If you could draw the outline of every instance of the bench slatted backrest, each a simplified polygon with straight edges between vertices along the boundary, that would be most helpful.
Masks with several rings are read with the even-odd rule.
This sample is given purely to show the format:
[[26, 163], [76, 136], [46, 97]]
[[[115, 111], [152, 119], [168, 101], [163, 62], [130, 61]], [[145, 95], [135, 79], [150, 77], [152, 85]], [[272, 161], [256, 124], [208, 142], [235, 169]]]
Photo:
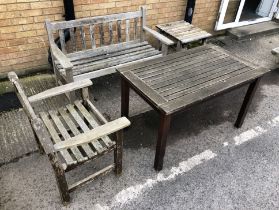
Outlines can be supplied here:
[[[58, 36], [60, 39], [61, 49], [65, 54], [88, 49], [92, 49], [106, 45], [117, 44], [117, 43], [126, 42], [133, 40], [145, 41], [143, 34], [143, 24], [145, 24], [145, 8], [141, 6], [141, 10], [133, 12], [122, 13], [103, 16], [99, 16], [74, 20], [68, 21], [54, 22], [46, 21], [46, 27], [48, 32], [49, 40], [52, 43]], [[67, 43], [64, 34], [65, 32], [69, 33], [70, 39]]]

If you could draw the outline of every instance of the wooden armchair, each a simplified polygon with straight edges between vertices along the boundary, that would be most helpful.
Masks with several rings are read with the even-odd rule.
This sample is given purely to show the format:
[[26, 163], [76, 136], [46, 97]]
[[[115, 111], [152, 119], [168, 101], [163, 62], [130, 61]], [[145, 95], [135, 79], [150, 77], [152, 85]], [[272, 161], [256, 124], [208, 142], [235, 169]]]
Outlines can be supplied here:
[[[122, 170], [122, 159], [123, 129], [131, 124], [129, 120], [124, 117], [108, 122], [89, 99], [88, 88], [93, 83], [88, 79], [71, 83], [50, 89], [30, 97], [26, 96], [17, 76], [14, 72], [9, 72], [8, 77], [13, 84], [18, 97], [30, 121], [35, 135], [40, 152], [48, 155], [51, 164], [53, 168], [62, 200], [64, 203], [70, 201], [69, 193], [78, 187], [100, 176], [105, 174], [114, 169], [116, 174], [120, 174]], [[68, 185], [65, 175], [65, 173], [90, 160], [93, 160], [111, 151], [114, 151], [114, 163], [74, 184]], [[56, 110], [51, 110], [47, 112], [41, 112], [37, 115], [31, 105], [33, 103], [40, 100], [70, 92], [78, 89], [82, 89], [82, 100], [76, 100], [73, 104], [69, 104]], [[116, 133], [116, 141], [111, 140], [108, 135]]]
[[[54, 22], [46, 21], [46, 27], [48, 34], [49, 41], [55, 75], [58, 82], [63, 84], [84, 79], [91, 79], [116, 72], [116, 67], [126, 66], [159, 57], [168, 53], [168, 47], [174, 44], [174, 42], [146, 26], [146, 9], [142, 6], [139, 11], [92, 17], [68, 21]], [[144, 33], [148, 33], [161, 42], [162, 46], [162, 51], [157, 50], [148, 43]], [[56, 36], [60, 38], [61, 51], [55, 43]], [[65, 32], [69, 35], [70, 39], [67, 43], [65, 40]]]

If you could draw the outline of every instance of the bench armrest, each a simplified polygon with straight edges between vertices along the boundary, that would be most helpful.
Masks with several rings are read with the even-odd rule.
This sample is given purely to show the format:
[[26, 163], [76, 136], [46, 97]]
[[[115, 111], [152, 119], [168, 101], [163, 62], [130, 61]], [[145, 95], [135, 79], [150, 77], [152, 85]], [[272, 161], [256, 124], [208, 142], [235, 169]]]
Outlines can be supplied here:
[[278, 47], [276, 48], [275, 48], [271, 51], [273, 55], [275, 55], [279, 56], [279, 47]]
[[50, 43], [50, 46], [53, 57], [57, 60], [62, 67], [63, 69], [68, 70], [73, 68], [73, 65], [68, 57], [66, 57], [66, 55], [59, 49], [55, 43]]
[[145, 27], [144, 25], [143, 30], [149, 33], [164, 44], [168, 45], [169, 46], [174, 45], [174, 42], [161, 34], [154, 30], [146, 26]]
[[94, 129], [71, 138], [61, 142], [57, 143], [54, 145], [54, 149], [57, 151], [73, 147], [73, 146], [77, 146], [94, 141], [108, 135], [123, 129], [129, 126], [130, 122], [127, 118], [123, 117], [107, 123], [101, 126], [94, 128]]
[[92, 85], [93, 84], [91, 80], [90, 79], [87, 79], [78, 81], [70, 83], [60, 86], [49, 89], [35, 95], [29, 97], [28, 99], [30, 103], [31, 103], [44, 99], [59, 95], [69, 92], [84, 88]]

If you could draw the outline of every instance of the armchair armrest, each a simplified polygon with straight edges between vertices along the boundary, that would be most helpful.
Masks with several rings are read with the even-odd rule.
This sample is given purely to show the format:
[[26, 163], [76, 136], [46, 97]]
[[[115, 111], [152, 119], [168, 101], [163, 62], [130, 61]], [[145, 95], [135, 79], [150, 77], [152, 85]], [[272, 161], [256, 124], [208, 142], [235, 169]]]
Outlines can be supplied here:
[[275, 48], [271, 51], [273, 55], [275, 55], [279, 56], [279, 47], [278, 47], [276, 48]]
[[78, 146], [83, 144], [88, 143], [108, 135], [125, 128], [129, 126], [130, 122], [127, 118], [123, 117], [107, 123], [101, 126], [94, 128], [94, 129], [84, 133], [78, 135], [65, 141], [59, 142], [54, 145], [54, 149], [57, 151], [73, 147], [74, 146]]
[[64, 53], [59, 49], [55, 43], [50, 43], [51, 50], [54, 58], [61, 64], [62, 68], [66, 70], [74, 68], [73, 67], [73, 65], [68, 57], [66, 57]]
[[37, 94], [29, 97], [28, 99], [30, 103], [31, 103], [44, 99], [55, 96], [63, 94], [69, 92], [84, 88], [92, 85], [93, 84], [91, 80], [89, 79], [84, 79], [86, 80], [82, 80], [74, 82], [64, 85], [52, 88]]
[[170, 46], [170, 45], [174, 45], [174, 42], [161, 34], [154, 30], [146, 26], [144, 26], [143, 29], [144, 30], [149, 33], [164, 44]]

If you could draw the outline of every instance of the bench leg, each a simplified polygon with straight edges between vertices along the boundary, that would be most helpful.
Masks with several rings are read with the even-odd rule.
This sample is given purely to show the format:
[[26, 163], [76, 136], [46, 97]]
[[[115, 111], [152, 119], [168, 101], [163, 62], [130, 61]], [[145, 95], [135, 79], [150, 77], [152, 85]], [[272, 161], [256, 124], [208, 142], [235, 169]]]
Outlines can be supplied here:
[[56, 156], [53, 154], [49, 154], [49, 158], [54, 171], [58, 187], [63, 204], [67, 204], [70, 200], [70, 194], [69, 196], [68, 186], [65, 175], [65, 172], [59, 163]]
[[124, 116], [128, 118], [129, 114], [129, 90], [130, 90], [128, 82], [123, 79], [121, 79], [121, 116]]
[[114, 151], [114, 157], [115, 169], [115, 173], [118, 175], [122, 173], [122, 163], [123, 147], [123, 130], [121, 130], [116, 133], [116, 149]]
[[165, 153], [166, 147], [166, 143], [168, 134], [170, 127], [171, 115], [169, 115], [161, 114], [160, 119], [160, 123], [159, 127], [157, 143], [156, 147], [156, 151], [154, 164], [154, 168], [157, 172], [158, 171], [162, 170], [163, 166], [163, 160]]
[[246, 94], [237, 119], [235, 125], [236, 128], [241, 128], [241, 126], [242, 126], [247, 113], [250, 106], [253, 98], [257, 89], [258, 86], [261, 78], [258, 78], [252, 82], [249, 86]]

